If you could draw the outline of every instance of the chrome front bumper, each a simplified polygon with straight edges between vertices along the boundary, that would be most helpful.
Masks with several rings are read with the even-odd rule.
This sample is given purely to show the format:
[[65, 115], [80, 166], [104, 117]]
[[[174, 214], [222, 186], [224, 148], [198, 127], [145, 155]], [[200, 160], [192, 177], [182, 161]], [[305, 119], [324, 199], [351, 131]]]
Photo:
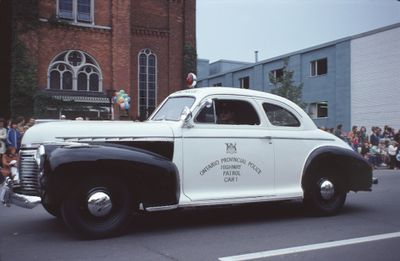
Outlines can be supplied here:
[[0, 184], [0, 203], [1, 203], [5, 206], [9, 207], [12, 205], [20, 206], [21, 207], [31, 209], [35, 207], [41, 203], [41, 198], [37, 196], [29, 196], [16, 193], [13, 190], [13, 182], [10, 178], [6, 178], [6, 180], [4, 183]]

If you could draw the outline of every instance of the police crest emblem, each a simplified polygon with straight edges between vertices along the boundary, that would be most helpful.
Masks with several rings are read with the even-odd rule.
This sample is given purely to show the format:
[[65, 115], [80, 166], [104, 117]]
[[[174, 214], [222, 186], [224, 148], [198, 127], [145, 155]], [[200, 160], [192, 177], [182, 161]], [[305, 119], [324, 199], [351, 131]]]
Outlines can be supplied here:
[[236, 143], [225, 143], [226, 145], [226, 153], [230, 154], [234, 154], [237, 153]]

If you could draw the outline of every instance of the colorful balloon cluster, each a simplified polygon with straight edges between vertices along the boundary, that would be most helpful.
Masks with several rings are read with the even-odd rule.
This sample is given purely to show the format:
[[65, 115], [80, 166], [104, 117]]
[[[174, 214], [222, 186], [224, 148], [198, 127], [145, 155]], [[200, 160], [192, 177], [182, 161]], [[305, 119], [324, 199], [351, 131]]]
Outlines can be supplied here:
[[130, 103], [131, 99], [128, 95], [124, 90], [121, 90], [117, 92], [116, 91], [113, 97], [113, 101], [114, 103], [118, 103], [121, 109], [129, 110], [130, 106]]

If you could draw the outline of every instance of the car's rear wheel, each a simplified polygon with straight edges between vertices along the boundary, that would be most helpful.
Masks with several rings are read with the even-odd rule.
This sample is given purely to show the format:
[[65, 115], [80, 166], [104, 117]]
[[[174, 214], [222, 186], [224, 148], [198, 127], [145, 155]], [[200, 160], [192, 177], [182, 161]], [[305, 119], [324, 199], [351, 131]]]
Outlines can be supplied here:
[[320, 215], [334, 215], [338, 213], [342, 208], [345, 202], [347, 193], [340, 178], [332, 173], [329, 172], [325, 173], [320, 173], [312, 176], [307, 183], [305, 188], [304, 195], [304, 202], [315, 214]]
[[77, 188], [73, 188], [69, 194], [64, 200], [61, 207], [61, 213], [64, 221], [69, 228], [80, 235], [87, 238], [101, 238], [111, 236], [120, 233], [124, 227], [128, 222], [130, 218], [133, 205], [132, 195], [125, 184], [121, 181], [114, 178], [106, 177], [98, 177], [89, 179], [80, 184]]

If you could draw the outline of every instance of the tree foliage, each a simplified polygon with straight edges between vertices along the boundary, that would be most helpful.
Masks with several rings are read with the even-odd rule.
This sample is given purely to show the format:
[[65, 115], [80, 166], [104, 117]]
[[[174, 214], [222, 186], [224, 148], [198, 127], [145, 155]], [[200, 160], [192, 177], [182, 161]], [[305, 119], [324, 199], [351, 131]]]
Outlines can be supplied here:
[[197, 69], [197, 55], [196, 48], [191, 44], [185, 44], [184, 49], [184, 76], [184, 80], [188, 74], [189, 73], [196, 73]]
[[11, 84], [11, 95], [10, 99], [11, 113], [12, 117], [20, 116], [29, 117], [33, 115], [34, 97], [37, 89], [36, 66], [32, 62], [28, 60], [27, 55], [27, 51], [24, 45], [18, 40], [14, 45], [12, 56], [12, 62], [13, 62], [11, 71], [12, 75]]
[[17, 1], [12, 1], [13, 3], [13, 11], [14, 19], [17, 24], [17, 28], [18, 33], [23, 33], [27, 32], [31, 30], [35, 30], [39, 25], [38, 4], [38, 0], [19, 0]]
[[303, 83], [296, 85], [293, 78], [294, 71], [288, 70], [288, 59], [284, 59], [284, 65], [282, 69], [282, 75], [277, 77], [271, 73], [269, 73], [269, 78], [270, 82], [275, 86], [271, 91], [271, 93], [275, 94], [288, 99], [295, 103], [304, 109], [308, 105], [302, 101], [302, 95]]
[[28, 117], [33, 116], [34, 98], [37, 88], [37, 68], [32, 55], [20, 39], [21, 35], [37, 28], [39, 23], [38, 18], [38, 0], [24, 0], [22, 1], [12, 1], [12, 24], [13, 34], [12, 38], [11, 73], [10, 102], [11, 117], [21, 116]]

